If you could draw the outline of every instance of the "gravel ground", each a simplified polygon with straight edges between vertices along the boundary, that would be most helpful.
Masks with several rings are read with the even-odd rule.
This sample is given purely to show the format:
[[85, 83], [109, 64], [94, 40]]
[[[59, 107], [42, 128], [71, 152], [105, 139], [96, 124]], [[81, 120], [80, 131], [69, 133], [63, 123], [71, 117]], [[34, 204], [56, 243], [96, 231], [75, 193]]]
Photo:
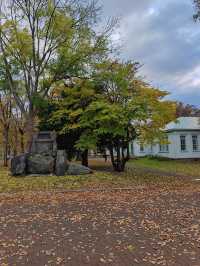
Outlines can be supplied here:
[[101, 265], [126, 266], [139, 265], [143, 266], [150, 265], [161, 265], [200, 266], [200, 190], [192, 185], [178, 190], [156, 187], [136, 187], [130, 191], [112, 192], [101, 192], [47, 193], [35, 193], [23, 195], [15, 195], [0, 196], [0, 266], [10, 266], [33, 265], [37, 266], [52, 265], [70, 265], [74, 266], [83, 265], [97, 266]]

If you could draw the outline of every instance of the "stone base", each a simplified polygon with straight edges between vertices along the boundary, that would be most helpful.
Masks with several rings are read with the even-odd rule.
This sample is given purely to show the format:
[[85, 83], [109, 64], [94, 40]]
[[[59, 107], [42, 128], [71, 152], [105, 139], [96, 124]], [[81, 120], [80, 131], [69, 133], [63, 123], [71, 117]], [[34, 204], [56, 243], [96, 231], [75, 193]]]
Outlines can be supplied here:
[[54, 172], [55, 160], [51, 155], [33, 154], [31, 155], [29, 155], [27, 161], [27, 174], [50, 174]]
[[67, 159], [66, 152], [64, 150], [60, 150], [57, 152], [56, 161], [55, 170], [55, 174], [58, 176], [64, 176], [66, 172], [68, 164], [67, 163]]
[[57, 176], [74, 175], [84, 175], [92, 173], [92, 170], [87, 167], [85, 167], [81, 165], [72, 163], [68, 165], [67, 159], [66, 152], [61, 150], [58, 150], [56, 155], [55, 157], [52, 153], [50, 154], [46, 153], [40, 154], [24, 154], [17, 156], [11, 160], [11, 172], [13, 176], [33, 175], [43, 175], [56, 174]]
[[24, 175], [26, 174], [27, 158], [27, 154], [22, 154], [17, 156], [11, 160], [11, 173], [13, 176]]
[[82, 175], [91, 174], [92, 172], [93, 171], [89, 168], [78, 164], [71, 163], [73, 164], [69, 164], [68, 169], [66, 173], [68, 175]]

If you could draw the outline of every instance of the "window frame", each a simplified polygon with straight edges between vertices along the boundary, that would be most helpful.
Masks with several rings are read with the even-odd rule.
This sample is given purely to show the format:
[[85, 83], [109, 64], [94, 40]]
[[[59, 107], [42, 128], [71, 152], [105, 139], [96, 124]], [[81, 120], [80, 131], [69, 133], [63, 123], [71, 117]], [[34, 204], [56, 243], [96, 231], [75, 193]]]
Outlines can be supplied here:
[[[198, 152], [199, 150], [199, 146], [198, 135], [192, 135], [192, 148], [193, 152]], [[194, 137], [196, 139], [196, 143], [194, 143]], [[193, 148], [196, 146], [196, 149]]]
[[135, 143], [131, 142], [131, 148], [130, 146], [131, 150], [131, 155], [134, 155], [134, 144]]
[[142, 143], [140, 143], [140, 153], [145, 153], [144, 144]]
[[[187, 146], [186, 135], [180, 135], [180, 148], [181, 152], [187, 152]], [[184, 139], [184, 144], [182, 143], [183, 137]], [[185, 148], [183, 150], [183, 145]]]
[[164, 139], [166, 140], [166, 143], [162, 144], [161, 142], [159, 145], [159, 153], [169, 153], [169, 142], [168, 144], [169, 139], [167, 135]]

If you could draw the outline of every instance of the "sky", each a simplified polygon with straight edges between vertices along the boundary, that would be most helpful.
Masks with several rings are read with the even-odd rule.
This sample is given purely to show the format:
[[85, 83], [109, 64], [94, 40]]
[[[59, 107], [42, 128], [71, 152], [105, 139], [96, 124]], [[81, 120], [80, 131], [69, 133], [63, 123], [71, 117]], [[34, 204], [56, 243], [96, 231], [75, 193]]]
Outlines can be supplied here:
[[176, 100], [195, 105], [200, 107], [200, 23], [195, 23], [193, 19], [194, 9], [193, 0], [99, 0], [103, 7], [103, 19], [105, 20], [111, 17], [120, 17], [120, 24], [113, 36], [113, 40], [120, 43], [122, 47], [120, 56], [124, 60], [131, 60], [138, 61], [143, 65], [140, 71], [140, 75], [153, 85], [162, 89], [170, 92], [170, 99]]

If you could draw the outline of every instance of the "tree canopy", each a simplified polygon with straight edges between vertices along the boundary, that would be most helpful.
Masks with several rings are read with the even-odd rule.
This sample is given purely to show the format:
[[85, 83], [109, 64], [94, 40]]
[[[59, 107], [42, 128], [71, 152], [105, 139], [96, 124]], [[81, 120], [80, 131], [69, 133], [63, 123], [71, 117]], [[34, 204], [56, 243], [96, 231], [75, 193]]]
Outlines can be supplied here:
[[[118, 171], [123, 171], [126, 163], [129, 159], [129, 143], [137, 137], [144, 141], [149, 142], [160, 138], [162, 134], [162, 128], [169, 122], [175, 118], [175, 104], [169, 101], [163, 100], [167, 93], [154, 88], [144, 82], [137, 77], [137, 72], [140, 66], [137, 62], [129, 62], [125, 63], [115, 60], [107, 60], [100, 63], [96, 64], [91, 79], [77, 79], [70, 85], [63, 84], [55, 90], [57, 96], [53, 101], [55, 108], [50, 117], [49, 122], [58, 125], [61, 133], [76, 133], [78, 137], [75, 144], [76, 148], [84, 151], [90, 149], [94, 149], [97, 147], [109, 149], [114, 169]], [[115, 153], [117, 154], [115, 160]]]
[[[123, 171], [126, 163], [129, 159], [129, 143], [137, 137], [144, 142], [150, 142], [163, 136], [162, 130], [167, 123], [174, 119], [175, 109], [175, 104], [164, 99], [168, 93], [152, 86], [139, 77], [140, 63], [132, 61], [123, 62], [113, 53], [111, 35], [117, 22], [116, 18], [109, 20], [104, 28], [100, 20], [100, 8], [97, 1], [61, 0], [13, 0], [1, 1], [0, 7], [0, 79], [2, 89], [6, 84], [12, 102], [8, 121], [12, 118], [13, 131], [16, 139], [21, 138], [21, 151], [24, 151], [24, 139], [26, 139], [30, 150], [34, 130], [41, 129], [56, 130], [62, 138], [61, 143], [66, 134], [70, 139], [70, 144], [65, 146], [71, 157], [77, 151], [81, 152], [83, 164], [87, 165], [88, 150], [97, 148], [109, 150], [114, 170]], [[4, 92], [5, 104], [7, 99]], [[1, 107], [8, 106], [2, 104]]]
[[[95, 60], [104, 55], [107, 50], [107, 37], [112, 27], [112, 22], [107, 25], [104, 30], [97, 34], [94, 29], [98, 19], [98, 14], [99, 8], [95, 1], [84, 4], [84, 2], [67, 0], [63, 1], [57, 0], [10, 0], [5, 2], [1, 0], [0, 37], [0, 54], [6, 72], [6, 76], [11, 90], [17, 104], [27, 121], [27, 131], [30, 132], [30, 143], [34, 129], [34, 122], [38, 109], [36, 105], [39, 99], [47, 96], [54, 82], [73, 75], [80, 75], [84, 72], [85, 73], [90, 66], [91, 59]], [[26, 95], [26, 102], [20, 97]], [[20, 79], [22, 81], [20, 85], [16, 81]]]

